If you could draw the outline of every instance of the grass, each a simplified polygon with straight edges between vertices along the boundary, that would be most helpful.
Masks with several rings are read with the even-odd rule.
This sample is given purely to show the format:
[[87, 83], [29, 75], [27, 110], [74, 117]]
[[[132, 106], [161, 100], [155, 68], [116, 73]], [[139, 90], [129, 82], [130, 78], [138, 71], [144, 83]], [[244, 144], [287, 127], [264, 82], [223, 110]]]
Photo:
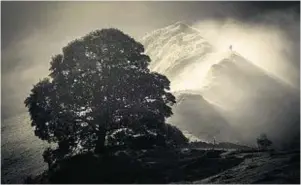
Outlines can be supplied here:
[[130, 151], [125, 154], [115, 155], [111, 154], [104, 156], [97, 156], [89, 154], [77, 156], [62, 162], [52, 169], [37, 177], [32, 179], [27, 179], [27, 183], [57, 183], [61, 184], [68, 183], [76, 184], [81, 183], [113, 183], [117, 184], [122, 183], [138, 183], [142, 184], [147, 183], [167, 183], [185, 181], [192, 181], [211, 176], [236, 165], [242, 161], [242, 159], [235, 158], [231, 159], [224, 159], [219, 156], [223, 151], [206, 150], [192, 150], [192, 152], [183, 154], [178, 150], [172, 150], [150, 150], [146, 152], [136, 151]]

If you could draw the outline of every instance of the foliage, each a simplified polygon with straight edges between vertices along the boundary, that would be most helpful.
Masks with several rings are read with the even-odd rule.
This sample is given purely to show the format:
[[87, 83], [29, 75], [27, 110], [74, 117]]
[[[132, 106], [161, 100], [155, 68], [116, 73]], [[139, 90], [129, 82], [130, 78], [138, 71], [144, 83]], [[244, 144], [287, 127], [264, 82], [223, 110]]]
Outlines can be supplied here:
[[104, 150], [107, 138], [119, 129], [128, 129], [127, 136], [132, 136], [139, 134], [145, 137], [160, 136], [165, 127], [165, 119], [173, 114], [170, 106], [175, 102], [175, 98], [169, 91], [170, 81], [163, 75], [153, 72], [148, 69], [150, 58], [144, 54], [144, 46], [119, 30], [110, 28], [94, 31], [79, 39], [73, 41], [63, 48], [62, 53], [52, 57], [49, 77], [42, 80], [35, 85], [26, 99], [25, 104], [29, 111], [32, 120], [31, 124], [35, 129], [35, 135], [48, 142], [57, 143], [59, 147], [54, 151], [48, 148], [44, 153], [44, 160], [50, 164], [57, 160], [80, 153], [91, 152], [100, 153]]
[[148, 149], [156, 147], [156, 146], [161, 147], [176, 147], [182, 145], [186, 145], [188, 142], [188, 140], [178, 128], [169, 124], [165, 124], [165, 126], [155, 134], [156, 133], [145, 134], [143, 135], [138, 133], [134, 134], [135, 133], [131, 130], [127, 128], [123, 129], [118, 129], [108, 136], [107, 140], [109, 146], [124, 146], [129, 147], [133, 149]]

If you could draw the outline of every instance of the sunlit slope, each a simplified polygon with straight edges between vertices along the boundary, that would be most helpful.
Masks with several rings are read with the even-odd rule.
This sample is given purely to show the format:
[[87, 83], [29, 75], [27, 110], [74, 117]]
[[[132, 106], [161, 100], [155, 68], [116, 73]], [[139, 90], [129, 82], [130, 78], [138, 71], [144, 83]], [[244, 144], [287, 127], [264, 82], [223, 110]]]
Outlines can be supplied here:
[[165, 74], [170, 79], [175, 80], [179, 77], [179, 73], [183, 73], [183, 69], [189, 67], [195, 63], [200, 59], [207, 56], [212, 50], [212, 46], [203, 38], [201, 36], [199, 32], [185, 24], [179, 22], [170, 26], [155, 31], [143, 37], [141, 41], [146, 49], [146, 53], [151, 56], [152, 62], [150, 65], [150, 69], [157, 72]]
[[[242, 134], [231, 139], [237, 138], [246, 143], [254, 143], [257, 136], [263, 132], [267, 133], [270, 138], [278, 144], [284, 144], [299, 133], [299, 92], [292, 88], [275, 76], [272, 76], [268, 71], [258, 67], [238, 53], [229, 49], [218, 50], [203, 38], [199, 31], [185, 24], [179, 22], [169, 26], [155, 31], [145, 36], [141, 41], [145, 46], [147, 54], [151, 57], [152, 61], [150, 65], [151, 70], [164, 74], [171, 80], [171, 90], [177, 94], [179, 100], [180, 91], [185, 93], [188, 99], [193, 97], [186, 94], [198, 94], [202, 99], [202, 103], [199, 101], [191, 101], [188, 106], [195, 107], [187, 112], [187, 107], [181, 106], [174, 110], [174, 115], [170, 120], [178, 125], [182, 124], [183, 129], [196, 131], [197, 127], [204, 132], [214, 132], [209, 129], [204, 127], [204, 119], [206, 124], [211, 121], [219, 130], [223, 129], [223, 125], [232, 126], [231, 130], [236, 130]], [[212, 114], [207, 111], [213, 107], [222, 119], [212, 119]], [[208, 103], [211, 105], [199, 111], [197, 107]], [[190, 114], [199, 114], [198, 119], [192, 118]], [[186, 121], [193, 121], [193, 126]], [[230, 139], [224, 136], [219, 139]], [[198, 137], [204, 137], [203, 133]]]
[[223, 116], [234, 126], [244, 133], [245, 140], [249, 140], [259, 133], [264, 132], [268, 134], [272, 139], [278, 143], [289, 142], [292, 136], [299, 135], [299, 99], [298, 92], [296, 92], [287, 85], [278, 79], [269, 75], [264, 71], [257, 67], [237, 53], [233, 53], [230, 57], [224, 59], [217, 64], [213, 65], [207, 75], [208, 81], [210, 81], [209, 85], [202, 89], [201, 94], [209, 101], [220, 105], [224, 108], [222, 112]]

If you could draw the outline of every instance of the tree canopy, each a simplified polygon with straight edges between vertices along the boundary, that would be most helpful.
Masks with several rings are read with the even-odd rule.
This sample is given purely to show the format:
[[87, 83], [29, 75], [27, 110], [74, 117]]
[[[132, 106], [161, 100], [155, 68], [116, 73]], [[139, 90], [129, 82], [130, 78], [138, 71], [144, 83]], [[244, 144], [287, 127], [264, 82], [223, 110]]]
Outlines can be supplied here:
[[48, 149], [45, 154], [46, 158], [55, 158], [64, 157], [87, 151], [102, 152], [106, 143], [106, 138], [123, 129], [127, 135], [136, 136], [166, 136], [165, 118], [172, 115], [171, 105], [175, 102], [175, 98], [169, 91], [171, 82], [163, 75], [151, 71], [147, 68], [151, 60], [148, 55], [144, 55], [144, 46], [119, 30], [111, 28], [94, 31], [79, 39], [74, 40], [62, 49], [62, 53], [52, 57], [49, 77], [39, 81], [32, 89], [31, 94], [26, 98], [25, 103], [28, 108], [32, 120], [31, 124], [35, 129], [35, 135], [41, 139], [58, 144], [57, 150], [53, 151]]

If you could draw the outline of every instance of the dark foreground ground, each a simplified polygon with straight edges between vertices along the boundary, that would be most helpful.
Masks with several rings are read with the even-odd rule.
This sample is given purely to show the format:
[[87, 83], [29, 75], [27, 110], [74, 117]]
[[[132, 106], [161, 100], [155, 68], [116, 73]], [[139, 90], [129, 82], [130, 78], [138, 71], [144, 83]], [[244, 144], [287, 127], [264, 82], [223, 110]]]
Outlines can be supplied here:
[[197, 183], [204, 184], [202, 183], [225, 184], [231, 183], [246, 184], [300, 184], [300, 151], [293, 152], [277, 152], [271, 153], [267, 152], [253, 153], [232, 153], [226, 154], [225, 157], [228, 158], [232, 156], [244, 158], [243, 162], [238, 165], [223, 172], [209, 177], [198, 181], [194, 181], [191, 183]]
[[106, 156], [97, 156], [90, 154], [78, 156], [65, 162], [49, 171], [46, 171], [39, 176], [27, 179], [26, 183], [101, 183], [176, 183], [216, 183], [220, 184], [225, 183], [281, 183], [300, 184], [300, 151], [292, 152], [267, 152], [245, 151], [202, 150], [166, 150], [161, 150], [141, 151], [137, 152], [131, 151], [106, 154]]

